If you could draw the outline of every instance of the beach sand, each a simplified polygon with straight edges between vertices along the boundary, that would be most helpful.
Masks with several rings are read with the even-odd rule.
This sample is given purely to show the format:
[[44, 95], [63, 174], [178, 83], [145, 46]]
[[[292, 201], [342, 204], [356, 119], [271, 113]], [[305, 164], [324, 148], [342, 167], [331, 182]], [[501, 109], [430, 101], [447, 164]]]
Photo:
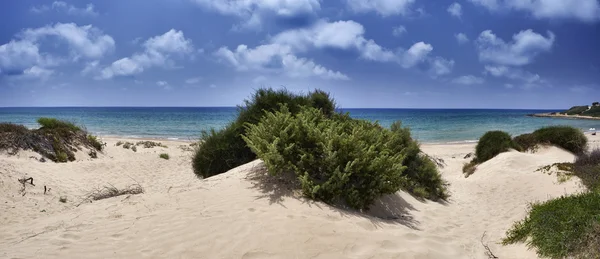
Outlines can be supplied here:
[[[137, 152], [115, 146], [118, 139], [108, 138], [105, 152], [96, 159], [90, 159], [80, 152], [80, 160], [64, 164], [42, 163], [29, 156], [40, 157], [37, 153], [23, 152], [16, 156], [0, 155], [0, 258], [487, 258], [482, 241], [499, 258], [538, 258], [525, 244], [502, 246], [499, 242], [514, 222], [525, 217], [530, 202], [542, 201], [583, 190], [576, 177], [559, 184], [556, 176], [534, 171], [540, 167], [558, 162], [572, 162], [575, 156], [555, 147], [543, 148], [536, 153], [506, 152], [479, 166], [475, 174], [465, 179], [461, 170], [467, 154], [474, 151], [475, 144], [422, 145], [423, 152], [445, 161], [446, 166], [440, 170], [450, 185], [451, 198], [446, 202], [419, 201], [403, 191], [384, 197], [367, 213], [359, 213], [304, 199], [288, 188], [283, 181], [266, 180], [261, 162], [255, 161], [206, 180], [200, 180], [193, 174], [190, 161], [193, 152], [183, 150], [179, 146], [188, 146], [189, 142], [161, 141], [169, 147], [138, 148]], [[86, 195], [105, 186], [124, 188], [134, 184], [140, 184], [146, 191], [142, 194], [120, 196], [93, 202], [86, 201]], [[19, 183], [18, 179], [33, 177], [35, 186]], [[600, 146], [599, 136], [589, 136], [593, 147]], [[169, 153], [170, 160], [159, 159], [159, 153]], [[59, 201], [60, 196], [68, 198], [65, 204]], [[44, 186], [51, 189], [44, 195]]]

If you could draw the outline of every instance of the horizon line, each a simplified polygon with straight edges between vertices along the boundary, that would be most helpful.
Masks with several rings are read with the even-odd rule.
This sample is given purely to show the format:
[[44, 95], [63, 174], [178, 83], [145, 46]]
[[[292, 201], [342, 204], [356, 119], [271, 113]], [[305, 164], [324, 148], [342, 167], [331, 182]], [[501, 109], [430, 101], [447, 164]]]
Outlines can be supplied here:
[[[0, 106], [0, 109], [7, 108], [238, 108], [238, 106]], [[565, 108], [443, 108], [439, 107], [425, 108], [413, 108], [407, 107], [403, 108], [397, 107], [339, 107], [335, 109], [341, 110], [346, 109], [412, 109], [433, 110], [435, 109], [440, 110], [444, 109], [449, 110], [550, 110], [548, 111], [557, 110], [565, 110]]]

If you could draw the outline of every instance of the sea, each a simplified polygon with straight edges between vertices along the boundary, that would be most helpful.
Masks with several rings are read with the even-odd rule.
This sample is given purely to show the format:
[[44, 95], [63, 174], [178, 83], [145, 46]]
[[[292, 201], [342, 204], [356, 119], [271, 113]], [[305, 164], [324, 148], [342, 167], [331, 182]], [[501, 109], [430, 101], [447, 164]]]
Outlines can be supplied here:
[[[0, 122], [22, 124], [30, 128], [38, 128], [36, 121], [38, 117], [52, 117], [70, 121], [83, 126], [91, 133], [101, 136], [182, 140], [197, 140], [203, 130], [221, 129], [236, 118], [238, 109], [234, 107], [21, 107], [17, 108], [0, 108]], [[502, 130], [514, 135], [532, 132], [540, 127], [552, 125], [570, 125], [585, 131], [595, 128], [600, 129], [600, 120], [591, 120], [529, 117], [528, 114], [554, 111], [550, 110], [513, 110], [491, 109], [364, 109], [354, 108], [339, 110], [348, 113], [354, 118], [375, 121], [388, 128], [394, 121], [401, 121], [402, 125], [411, 129], [413, 137], [423, 143], [457, 143], [474, 142], [488, 130]]]

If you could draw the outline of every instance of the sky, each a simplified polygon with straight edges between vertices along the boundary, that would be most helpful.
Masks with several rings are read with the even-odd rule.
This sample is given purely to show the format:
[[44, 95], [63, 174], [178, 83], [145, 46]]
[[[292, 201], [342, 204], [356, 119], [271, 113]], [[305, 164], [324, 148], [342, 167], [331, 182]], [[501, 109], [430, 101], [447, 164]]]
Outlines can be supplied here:
[[504, 108], [559, 109], [600, 101], [600, 0], [160, 0], [46, 1], [0, 0], [0, 107], [39, 106], [236, 106], [260, 87], [284, 88], [299, 93], [319, 89], [330, 92], [341, 108]]

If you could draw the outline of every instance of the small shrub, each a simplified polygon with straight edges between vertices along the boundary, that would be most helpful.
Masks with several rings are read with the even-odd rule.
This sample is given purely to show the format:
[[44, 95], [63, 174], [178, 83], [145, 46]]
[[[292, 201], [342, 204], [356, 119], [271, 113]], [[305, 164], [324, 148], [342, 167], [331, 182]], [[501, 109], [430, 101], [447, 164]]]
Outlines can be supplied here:
[[600, 191], [600, 149], [594, 149], [593, 151], [579, 155], [576, 159], [573, 165], [573, 170], [575, 175], [579, 177], [582, 181], [583, 185], [587, 187], [590, 190], [595, 190]]
[[555, 145], [571, 152], [575, 154], [581, 154], [587, 150], [587, 139], [581, 130], [575, 128], [570, 126], [549, 126], [537, 130], [533, 133], [538, 143]]
[[533, 133], [528, 133], [530, 134], [523, 134], [516, 137], [513, 140], [518, 150], [525, 152], [526, 151], [531, 151], [535, 152], [537, 149], [539, 143], [536, 137]]
[[95, 149], [99, 151], [101, 151], [103, 148], [103, 144], [98, 140], [97, 136], [89, 135], [87, 137], [88, 141], [92, 146]]
[[38, 124], [40, 124], [41, 128], [46, 129], [68, 129], [73, 132], [82, 131], [82, 129], [74, 124], [74, 123], [62, 120], [59, 120], [55, 118], [50, 118], [42, 117], [37, 120]]
[[484, 134], [480, 139], [476, 147], [476, 151], [475, 153], [477, 162], [482, 163], [494, 157], [499, 154], [507, 151], [511, 148], [515, 148], [515, 145], [511, 137], [508, 133], [501, 131], [489, 131]]
[[90, 152], [88, 154], [90, 157], [95, 159], [96, 157], [97, 159], [97, 152], [94, 150], [90, 150]]
[[130, 149], [133, 145], [134, 147], [134, 144], [130, 142], [125, 142], [122, 146], [123, 148], [128, 149]]
[[64, 152], [58, 151], [56, 154], [56, 161], [61, 163], [65, 163], [68, 162], [69, 158], [68, 160], [68, 155]]
[[124, 142], [123, 141], [119, 141], [114, 145], [116, 146], [120, 146], [124, 144]]
[[129, 195], [140, 194], [144, 192], [144, 189], [138, 184], [134, 184], [123, 189], [119, 189], [113, 186], [106, 187], [99, 189], [97, 189], [86, 195], [85, 201], [95, 201], [114, 197], [124, 195]]
[[136, 146], [132, 146], [131, 149], [132, 151], [137, 152], [137, 147]]
[[164, 145], [160, 142], [148, 141], [140, 141], [136, 143], [136, 146], [140, 146], [140, 145], [144, 147], [145, 148], [150, 148], [159, 147], [168, 148], [168, 147]]
[[[540, 257], [557, 258], [565, 258], [577, 255], [584, 255], [590, 251], [594, 251], [596, 257], [600, 254], [597, 245], [599, 232], [597, 226], [600, 221], [600, 193], [592, 192], [588, 192], [571, 196], [565, 196], [542, 203], [536, 203], [532, 205], [529, 214], [525, 219], [514, 224], [512, 228], [507, 232], [507, 236], [503, 241], [504, 245], [522, 242], [527, 242], [528, 247], [536, 249], [537, 253]], [[588, 258], [598, 258], [593, 256]]]
[[[445, 188], [433, 162], [419, 155], [418, 145], [411, 139], [408, 130], [401, 129], [399, 124], [395, 124], [390, 131], [375, 123], [359, 120], [354, 120], [342, 115], [335, 119], [330, 119], [318, 109], [308, 107], [294, 116], [285, 106], [279, 112], [266, 114], [259, 124], [247, 124], [247, 134], [243, 136], [248, 145], [264, 162], [271, 174], [294, 172], [298, 178], [304, 194], [308, 197], [330, 203], [344, 202], [353, 208], [366, 209], [377, 197], [395, 192], [402, 188], [409, 188], [412, 193], [423, 197], [446, 196]], [[409, 156], [413, 156], [410, 165], [405, 161]], [[432, 186], [435, 181], [439, 186]]]
[[477, 164], [476, 160], [472, 160], [471, 162], [467, 163], [464, 164], [462, 170], [465, 177], [468, 177], [473, 174], [476, 170]]
[[67, 196], [60, 196], [59, 198], [59, 202], [64, 203], [68, 202], [67, 201]]
[[170, 159], [169, 155], [166, 153], [162, 153], [158, 156], [163, 159], [168, 160]]

